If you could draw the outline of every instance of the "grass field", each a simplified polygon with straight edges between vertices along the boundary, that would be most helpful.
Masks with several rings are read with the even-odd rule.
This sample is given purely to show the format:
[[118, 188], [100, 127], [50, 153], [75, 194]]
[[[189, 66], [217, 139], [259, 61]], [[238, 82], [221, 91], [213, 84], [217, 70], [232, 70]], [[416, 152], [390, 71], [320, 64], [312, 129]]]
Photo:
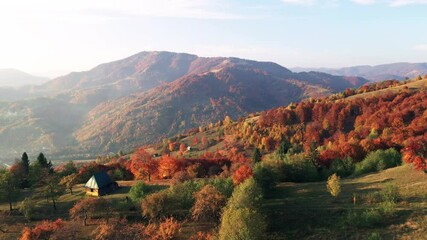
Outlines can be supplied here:
[[365, 98], [377, 96], [390, 92], [391, 93], [396, 93], [402, 91], [406, 86], [410, 90], [418, 89], [422, 88], [426, 88], [427, 84], [427, 79], [421, 79], [423, 80], [411, 81], [405, 84], [394, 87], [392, 87], [375, 91], [363, 93], [347, 97], [346, 99], [349, 100], [360, 98]]
[[[0, 240], [18, 239], [21, 234], [22, 230], [25, 226], [33, 226], [40, 222], [41, 218], [54, 220], [58, 218], [67, 219], [69, 218], [69, 210], [74, 204], [76, 202], [84, 198], [89, 197], [85, 195], [85, 191], [84, 184], [79, 184], [73, 187], [73, 195], [68, 191], [58, 199], [57, 204], [58, 211], [54, 212], [51, 203], [44, 200], [38, 200], [34, 201], [34, 204], [38, 213], [36, 217], [35, 221], [29, 221], [21, 215], [10, 215], [5, 212], [9, 210], [9, 205], [5, 203], [0, 204], [0, 218], [2, 218], [0, 222], [0, 228], [6, 231], [5, 233], [0, 230]], [[111, 194], [102, 197], [114, 201], [125, 201], [130, 189], [137, 181], [118, 181], [120, 188]], [[92, 225], [89, 220], [89, 226], [81, 226], [80, 231], [81, 231], [80, 236], [86, 236], [82, 239], [90, 239], [90, 234], [97, 226], [97, 220], [93, 220]], [[167, 185], [171, 184], [165, 180], [155, 180], [148, 184]], [[18, 202], [22, 201], [26, 197], [32, 195], [32, 190], [26, 189]], [[140, 217], [140, 211], [131, 213]], [[18, 208], [18, 204], [14, 204], [14, 208]], [[130, 214], [127, 211], [126, 214]]]
[[[305, 183], [280, 183], [265, 202], [263, 206], [269, 221], [270, 233], [273, 239], [368, 239], [369, 234], [376, 232], [380, 234], [383, 239], [427, 239], [427, 175], [421, 172], [415, 172], [410, 166], [406, 165], [363, 176], [359, 178], [342, 179], [342, 191], [337, 199], [333, 199], [327, 191], [325, 182]], [[384, 224], [373, 228], [361, 229], [343, 226], [342, 220], [350, 210], [361, 211], [373, 207], [365, 203], [364, 198], [368, 193], [378, 191], [388, 184], [394, 184], [398, 189], [401, 198], [398, 203], [396, 216], [390, 219], [384, 219]], [[353, 194], [357, 194], [357, 204], [353, 205]]]
[[[370, 174], [355, 178], [348, 178], [342, 179], [342, 193], [334, 200], [326, 190], [326, 182], [300, 183], [294, 183], [286, 182], [278, 184], [274, 190], [267, 196], [263, 204], [263, 209], [269, 223], [269, 239], [369, 239], [369, 234], [376, 233], [384, 239], [427, 239], [427, 175], [422, 172], [416, 172], [408, 164], [376, 173]], [[367, 194], [379, 191], [390, 184], [396, 186], [400, 196], [397, 206], [397, 212], [393, 217], [384, 219], [381, 225], [367, 228], [360, 228], [344, 225], [344, 219], [349, 211], [362, 211], [375, 207], [367, 203], [365, 199]], [[68, 220], [68, 212], [75, 202], [86, 197], [82, 183], [73, 188], [74, 194], [66, 193], [58, 199], [58, 211], [54, 212], [52, 206], [44, 200], [38, 200], [35, 204], [43, 217], [50, 219], [63, 218]], [[24, 226], [33, 226], [41, 221], [28, 221], [23, 216], [17, 215], [10, 216], [4, 213], [8, 208], [8, 204], [1, 204], [0, 208], [2, 221], [0, 227], [6, 233], [0, 232], [0, 239], [18, 239]], [[198, 231], [206, 231], [215, 227], [214, 223], [204, 222], [197, 223], [184, 221], [182, 229], [179, 235], [179, 239], [187, 239]], [[119, 181], [120, 189], [105, 198], [115, 201], [124, 201], [130, 189], [137, 181]], [[90, 239], [91, 233], [100, 223], [96, 220], [89, 220], [89, 226], [79, 226], [79, 236], [83, 239]], [[169, 181], [161, 180], [150, 184], [169, 185]], [[140, 219], [140, 211], [123, 214], [133, 214]], [[357, 195], [356, 205], [353, 204], [353, 194]], [[31, 191], [27, 189], [24, 195], [30, 195]]]

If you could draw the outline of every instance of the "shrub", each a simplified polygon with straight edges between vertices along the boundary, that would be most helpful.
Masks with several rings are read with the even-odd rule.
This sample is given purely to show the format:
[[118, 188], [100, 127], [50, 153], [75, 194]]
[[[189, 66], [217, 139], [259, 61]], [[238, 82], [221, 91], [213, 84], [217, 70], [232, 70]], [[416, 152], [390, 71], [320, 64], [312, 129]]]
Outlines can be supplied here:
[[129, 224], [125, 219], [121, 219], [110, 224], [105, 223], [100, 225], [94, 230], [92, 234], [94, 239], [98, 240], [121, 239], [173, 239], [179, 231], [181, 226], [179, 222], [172, 218], [169, 218], [159, 224], [150, 224], [146, 226], [140, 223], [135, 223]]
[[367, 227], [371, 227], [380, 224], [383, 220], [383, 218], [380, 211], [375, 209], [370, 209], [364, 211], [361, 216], [362, 218], [362, 226]]
[[188, 210], [193, 206], [195, 201], [194, 196], [193, 194], [198, 191], [205, 185], [204, 181], [191, 180], [189, 181], [185, 181], [185, 182], [174, 185], [168, 190], [169, 192], [170, 197], [173, 199], [177, 209], [183, 209]]
[[62, 228], [64, 226], [64, 222], [62, 219], [58, 219], [55, 221], [43, 221], [35, 226], [35, 227], [31, 229], [27, 227], [24, 228], [21, 236], [20, 240], [24, 240], [45, 239], [51, 239], [51, 235]]
[[365, 197], [365, 202], [369, 204], [381, 203], [380, 202], [382, 201], [382, 197], [380, 193], [378, 192], [372, 192], [365, 195], [364, 199]]
[[50, 239], [55, 240], [73, 239], [77, 239], [78, 234], [80, 227], [77, 222], [71, 221], [67, 221], [69, 222], [64, 222], [64, 224], [61, 228], [60, 231], [55, 231], [50, 237]]
[[148, 195], [154, 192], [157, 192], [166, 188], [166, 186], [158, 185], [148, 185], [141, 181], [140, 181], [130, 188], [129, 195], [131, 199], [135, 202], [139, 202]]
[[290, 155], [286, 154], [284, 161], [284, 173], [286, 181], [299, 182], [308, 182], [317, 181], [321, 179], [316, 168], [310, 162], [305, 159], [304, 154]]
[[389, 184], [387, 184], [380, 192], [381, 197], [383, 202], [390, 202], [395, 203], [398, 201], [399, 195], [397, 187], [393, 185]]
[[234, 187], [233, 180], [232, 182], [231, 178], [222, 178], [216, 177], [218, 178], [212, 178], [206, 181], [205, 180], [205, 184], [209, 184], [213, 186], [227, 198], [231, 197]]
[[154, 220], [159, 218], [168, 216], [172, 215], [173, 206], [174, 202], [174, 199], [172, 199], [167, 189], [159, 192], [148, 195], [141, 203], [142, 215], [150, 218]]
[[347, 157], [343, 159], [335, 159], [332, 163], [330, 168], [329, 171], [333, 173], [336, 173], [338, 176], [343, 177], [351, 175], [354, 171], [354, 167], [355, 167], [353, 159], [349, 157]]
[[191, 178], [186, 171], [179, 171], [175, 173], [172, 178], [172, 184], [175, 184], [184, 182], [191, 179]]
[[187, 167], [186, 171], [188, 175], [191, 179], [199, 177], [204, 177], [205, 173], [204, 169], [200, 163], [197, 163], [193, 164], [188, 167]]
[[380, 211], [376, 209], [368, 209], [364, 211], [360, 213], [359, 213], [355, 211], [350, 211], [347, 217], [346, 221], [349, 226], [364, 227], [373, 227], [381, 223], [383, 219], [383, 217]]
[[389, 217], [390, 216], [394, 216], [396, 212], [396, 203], [392, 202], [389, 202], [388, 201], [380, 203], [378, 207], [379, 207], [379, 211], [385, 216]]
[[181, 225], [178, 221], [173, 218], [168, 218], [159, 224], [159, 225], [157, 233], [157, 236], [154, 237], [154, 239], [163, 239], [165, 240], [174, 239], [177, 233], [180, 231]]
[[75, 220], [79, 220], [83, 221], [84, 225], [87, 226], [87, 220], [95, 216], [101, 217], [105, 218], [106, 222], [108, 222], [108, 220], [111, 215], [111, 209], [109, 201], [103, 198], [87, 198], [81, 200], [74, 205], [69, 211], [71, 219]]
[[264, 193], [268, 192], [269, 191], [276, 185], [277, 181], [277, 175], [269, 168], [265, 167], [261, 164], [257, 163], [254, 169], [254, 178], [255, 180], [259, 185], [262, 189]]
[[[215, 178], [214, 179], [198, 180], [191, 180], [171, 186], [169, 189], [148, 195], [143, 200], [141, 204], [143, 215], [153, 219], [157, 219], [161, 217], [166, 217], [178, 214], [183, 212], [183, 210], [187, 212], [192, 208], [195, 203], [195, 198], [194, 193], [200, 191], [204, 186], [209, 184], [213, 186], [227, 198], [230, 196], [234, 186], [230, 178]], [[165, 204], [168, 206], [163, 206]]]
[[212, 240], [214, 239], [212, 234], [208, 232], [199, 232], [201, 231], [198, 232], [192, 236], [191, 235], [190, 240]]
[[123, 170], [119, 168], [116, 168], [112, 173], [113, 178], [115, 181], [124, 180], [126, 179], [124, 179], [124, 175], [125, 175]]
[[21, 203], [19, 209], [20, 211], [24, 216], [27, 220], [31, 220], [34, 218], [35, 210], [35, 202], [28, 198], [25, 198]]
[[355, 168], [354, 175], [357, 176], [367, 173], [383, 170], [400, 165], [402, 160], [401, 153], [392, 148], [385, 150], [378, 150], [371, 152], [367, 155], [363, 161], [356, 163]]
[[140, 202], [149, 192], [149, 186], [147, 186], [144, 182], [140, 181], [133, 185], [129, 191], [129, 195], [131, 199], [135, 202]]
[[340, 181], [340, 177], [335, 174], [333, 174], [328, 178], [327, 185], [327, 189], [330, 194], [334, 197], [336, 197], [340, 194], [341, 190]]
[[280, 156], [276, 154], [270, 154], [265, 156], [262, 162], [262, 166], [267, 168], [274, 172], [275, 175], [278, 181], [284, 181], [286, 180], [285, 175], [285, 164], [283, 159], [285, 155], [281, 156], [283, 157], [281, 159]]
[[372, 233], [368, 236], [368, 240], [382, 240], [382, 237], [381, 236], [378, 232], [374, 232]]

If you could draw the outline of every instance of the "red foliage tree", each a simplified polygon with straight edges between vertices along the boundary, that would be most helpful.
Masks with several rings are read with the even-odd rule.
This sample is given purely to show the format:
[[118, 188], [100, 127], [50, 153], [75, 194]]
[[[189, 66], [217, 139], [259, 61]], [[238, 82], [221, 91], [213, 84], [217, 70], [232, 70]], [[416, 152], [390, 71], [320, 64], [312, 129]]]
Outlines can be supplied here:
[[201, 143], [204, 148], [208, 147], [208, 141], [206, 137], [207, 136], [202, 136], [201, 141]]
[[180, 152], [183, 153], [186, 151], [186, 147], [185, 143], [181, 143], [179, 149]]
[[252, 176], [253, 172], [251, 168], [247, 165], [242, 165], [233, 173], [232, 178], [234, 184], [237, 185], [241, 183], [245, 180]]
[[131, 159], [130, 170], [134, 175], [136, 179], [148, 179], [148, 181], [151, 181], [151, 177], [154, 176], [157, 171], [158, 167], [158, 162], [148, 153], [142, 148], [140, 148], [136, 150], [136, 152], [132, 155]]
[[423, 171], [427, 173], [427, 133], [425, 133], [424, 136], [421, 136], [413, 138], [408, 139], [406, 147], [402, 150], [403, 154], [403, 160], [408, 163], [412, 163], [415, 169]]

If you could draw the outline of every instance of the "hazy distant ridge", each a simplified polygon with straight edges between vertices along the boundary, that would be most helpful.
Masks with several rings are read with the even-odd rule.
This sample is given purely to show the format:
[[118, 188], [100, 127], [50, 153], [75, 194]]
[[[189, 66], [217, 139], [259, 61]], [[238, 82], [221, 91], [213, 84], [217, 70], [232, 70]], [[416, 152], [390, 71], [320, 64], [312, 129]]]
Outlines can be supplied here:
[[43, 77], [34, 76], [24, 72], [14, 69], [0, 69], [0, 87], [13, 87], [15, 88], [24, 86], [29, 85], [40, 85], [49, 81], [49, 78]]
[[372, 81], [380, 81], [393, 79], [402, 80], [406, 78], [413, 78], [419, 75], [423, 75], [427, 74], [427, 63], [410, 63], [403, 62], [399, 63], [384, 64], [373, 66], [365, 65], [349, 67], [341, 68], [306, 68], [298, 67], [290, 69], [296, 72], [302, 72], [313, 71], [322, 72], [334, 75], [351, 76], [356, 76], [365, 78]]

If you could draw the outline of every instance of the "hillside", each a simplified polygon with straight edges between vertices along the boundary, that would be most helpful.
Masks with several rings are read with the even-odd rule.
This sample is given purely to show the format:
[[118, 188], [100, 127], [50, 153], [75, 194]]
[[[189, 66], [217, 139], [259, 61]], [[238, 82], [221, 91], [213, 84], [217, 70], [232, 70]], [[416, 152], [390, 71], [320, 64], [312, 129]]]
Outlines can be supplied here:
[[30, 85], [39, 85], [47, 82], [50, 79], [43, 77], [33, 76], [24, 72], [14, 69], [0, 69], [0, 88], [3, 87], [13, 87], [15, 88]]
[[173, 82], [144, 93], [101, 104], [90, 112], [82, 128], [76, 131], [77, 140], [84, 146], [91, 149], [99, 147], [99, 151], [113, 150], [117, 151], [122, 147], [128, 147], [160, 140], [161, 137], [172, 136], [189, 129], [201, 126], [224, 119], [227, 115], [235, 119], [251, 113], [284, 105], [309, 97], [327, 96], [333, 92], [340, 91], [351, 86], [358, 86], [364, 81], [358, 78], [346, 79], [325, 74], [295, 74], [273, 63], [259, 63], [237, 59], [230, 59], [223, 63], [222, 67], [205, 73], [188, 75]]
[[[19, 197], [9, 204], [1, 204], [0, 239], [16, 238], [21, 235], [23, 227], [30, 226], [24, 231], [42, 232], [63, 240], [73, 235], [78, 239], [89, 239], [95, 236], [108, 236], [112, 239], [133, 239], [132, 235], [157, 235], [159, 231], [141, 232], [146, 229], [160, 229], [167, 217], [175, 239], [188, 239], [196, 234], [200, 237], [216, 233], [228, 240], [228, 231], [238, 235], [245, 226], [251, 236], [256, 234], [269, 239], [423, 239], [426, 233], [425, 211], [427, 194], [425, 157], [427, 112], [427, 79], [415, 79], [407, 82], [389, 81], [368, 85], [316, 99], [310, 99], [246, 116], [234, 121], [228, 117], [219, 121], [135, 150], [130, 153], [98, 157], [96, 161], [74, 163], [70, 162], [50, 170], [50, 166], [40, 167], [40, 161], [30, 158], [29, 175], [33, 187], [20, 190]], [[249, 69], [238, 67], [180, 79], [176, 82], [149, 91], [150, 99], [144, 99], [134, 94], [135, 106], [150, 106], [150, 101], [161, 101], [171, 104], [156, 90], [160, 89], [173, 99], [186, 98], [186, 93], [178, 90], [189, 89], [194, 83], [197, 89], [209, 90], [211, 81], [218, 89], [227, 89], [237, 81], [229, 76], [245, 73]], [[103, 170], [119, 183], [120, 188], [102, 198], [86, 197], [83, 185], [93, 174]], [[62, 190], [48, 201], [45, 185], [58, 183], [60, 179], [73, 182], [66, 192]], [[23, 176], [21, 161], [14, 164], [9, 171], [3, 169], [2, 176]], [[333, 197], [326, 187], [326, 178], [339, 175], [335, 183], [339, 190]], [[251, 78], [243, 78], [253, 84], [258, 92], [262, 90], [257, 83], [261, 77], [250, 71]], [[9, 209], [29, 196], [19, 211], [23, 213], [9, 214]], [[42, 222], [43, 219], [55, 220], [60, 217], [58, 226], [49, 231], [50, 222]], [[115, 119], [114, 109], [106, 105], [103, 116], [112, 114], [110, 121]], [[198, 207], [204, 209], [208, 210], [204, 218], [195, 218]], [[238, 92], [247, 93], [256, 90], [242, 87]], [[96, 122], [101, 130], [110, 127]], [[119, 104], [124, 109], [130, 98]], [[243, 209], [252, 210], [243, 215], [238, 213]], [[125, 116], [134, 116], [132, 111], [125, 111]], [[199, 102], [203, 97], [190, 94]], [[211, 215], [210, 209], [215, 209], [215, 215]], [[1, 191], [6, 192], [4, 183]], [[86, 210], [77, 209], [92, 206]], [[237, 223], [244, 227], [235, 227]]]
[[374, 82], [387, 80], [390, 79], [402, 80], [406, 78], [413, 78], [420, 75], [422, 76], [427, 74], [427, 63], [393, 63], [391, 64], [387, 64], [372, 66], [366, 65], [341, 68], [336, 69], [332, 68], [292, 68], [293, 71], [298, 72], [305, 72], [310, 71], [323, 72], [334, 75], [347, 76], [356, 76], [363, 77]]
[[[0, 123], [0, 140], [8, 143], [1, 146], [5, 158], [10, 162], [20, 152], [27, 151], [33, 154], [43, 151], [53, 157], [84, 158], [121, 149], [129, 149], [139, 144], [148, 143], [166, 136], [172, 136], [182, 131], [220, 120], [229, 115], [235, 118], [256, 112], [298, 101], [310, 97], [320, 97], [349, 88], [361, 86], [368, 81], [362, 78], [338, 77], [321, 73], [294, 73], [279, 65], [271, 62], [260, 62], [235, 58], [205, 58], [187, 54], [164, 52], [143, 52], [124, 59], [100, 65], [86, 72], [73, 73], [54, 79], [33, 91], [42, 94], [46, 98], [4, 102], [0, 103]], [[8, 142], [10, 136], [21, 136]]]
[[[311, 143], [315, 142], [319, 152], [320, 159], [319, 166], [329, 167], [334, 159], [349, 157], [356, 161], [363, 159], [367, 153], [375, 149], [385, 149], [393, 147], [399, 150], [403, 148], [414, 139], [422, 137], [426, 132], [427, 120], [426, 116], [427, 98], [427, 79], [409, 81], [405, 83], [378, 83], [361, 87], [347, 96], [343, 93], [335, 94], [325, 98], [315, 99], [272, 109], [247, 116], [231, 124], [225, 125], [210, 125], [182, 136], [173, 138], [178, 146], [181, 142], [195, 149], [188, 154], [192, 156], [201, 156], [207, 152], [215, 153], [217, 150], [226, 155], [231, 152], [243, 153], [247, 157], [251, 157], [253, 147], [261, 149], [264, 154], [274, 153], [283, 142], [287, 142], [289, 151], [296, 153], [308, 151]], [[157, 145], [152, 151], [162, 152], [161, 145]], [[206, 138], [209, 144], [205, 145], [200, 142], [201, 138]], [[194, 143], [194, 139], [198, 139], [197, 144]]]

